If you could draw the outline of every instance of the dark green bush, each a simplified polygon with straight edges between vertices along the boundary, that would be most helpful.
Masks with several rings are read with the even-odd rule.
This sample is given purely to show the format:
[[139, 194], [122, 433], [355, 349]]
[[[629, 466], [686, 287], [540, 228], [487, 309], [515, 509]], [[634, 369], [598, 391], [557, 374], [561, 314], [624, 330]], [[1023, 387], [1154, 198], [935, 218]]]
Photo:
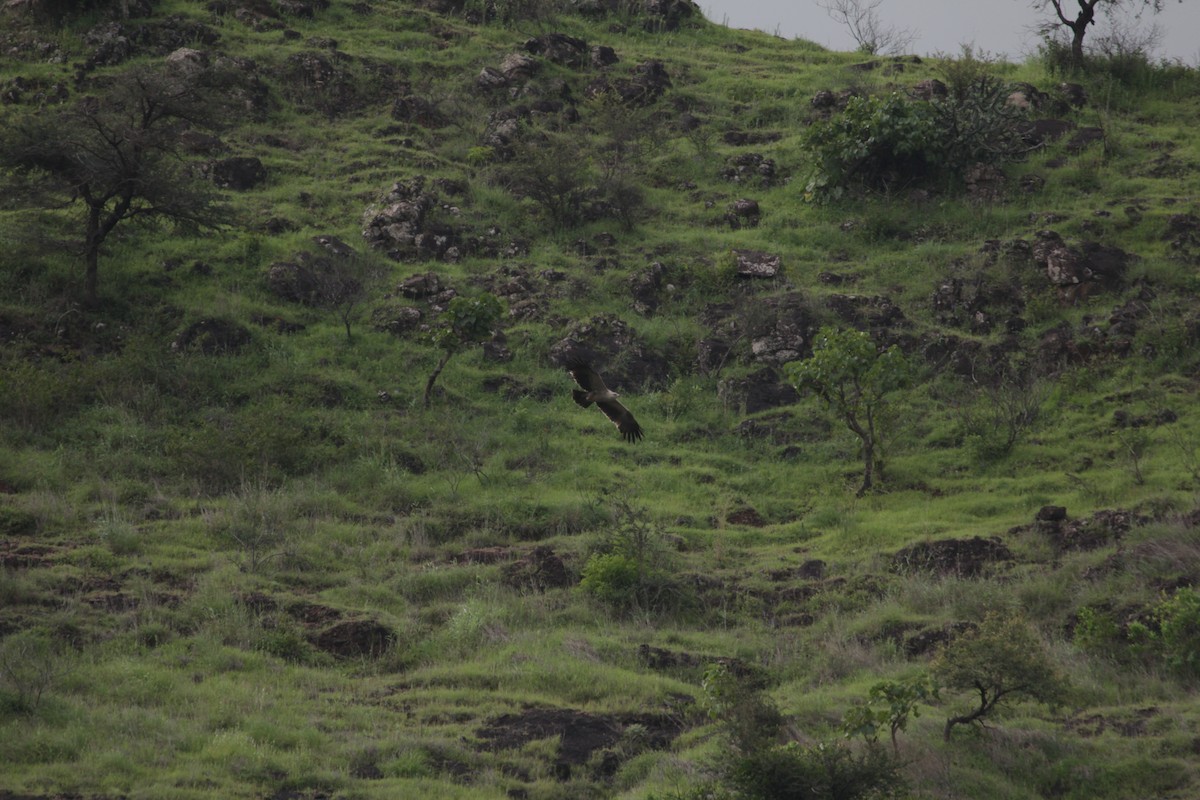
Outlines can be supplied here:
[[886, 190], [927, 176], [930, 166], [926, 155], [936, 137], [929, 105], [910, 102], [896, 92], [886, 97], [852, 97], [842, 114], [808, 128], [803, 145], [816, 159], [816, 170], [806, 186], [806, 198], [836, 198], [853, 185], [875, 190]]
[[737, 796], [749, 800], [856, 800], [860, 798], [884, 798], [897, 796], [905, 789], [900, 773], [900, 763], [879, 746], [872, 746], [856, 750], [840, 744], [821, 744], [806, 747], [793, 742], [785, 745], [762, 749], [738, 758], [729, 773], [729, 781], [736, 788]]
[[1183, 588], [1161, 601], [1155, 609], [1154, 615], [1159, 627], [1158, 639], [1163, 659], [1172, 670], [1187, 678], [1200, 678], [1200, 593], [1190, 588]]
[[851, 98], [842, 114], [809, 127], [803, 143], [817, 163], [805, 190], [807, 199], [836, 199], [849, 190], [890, 191], [910, 186], [960, 183], [967, 170], [978, 164], [998, 166], [1020, 158], [1029, 148], [1022, 139], [1024, 112], [1008, 104], [1009, 87], [968, 52], [944, 70], [950, 82], [946, 96], [928, 102], [911, 100], [899, 94]]
[[619, 499], [614, 506], [614, 525], [606, 538], [589, 558], [582, 571], [581, 590], [617, 611], [626, 612], [656, 612], [679, 611], [689, 604], [690, 596], [672, 574], [665, 536], [661, 528], [650, 520], [646, 511]]

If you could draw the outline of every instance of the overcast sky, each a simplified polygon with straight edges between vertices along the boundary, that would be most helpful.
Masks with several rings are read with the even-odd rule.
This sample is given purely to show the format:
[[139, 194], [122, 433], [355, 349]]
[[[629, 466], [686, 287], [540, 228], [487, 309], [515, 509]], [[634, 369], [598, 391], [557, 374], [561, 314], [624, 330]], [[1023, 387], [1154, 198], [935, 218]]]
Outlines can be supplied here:
[[[1004, 55], [1017, 62], [1035, 51], [1039, 40], [1031, 28], [1046, 16], [1034, 9], [1030, 0], [882, 0], [877, 13], [885, 25], [901, 29], [910, 29], [918, 35], [910, 51], [918, 54], [947, 53], [958, 54], [961, 44], [970, 44], [995, 56]], [[853, 50], [856, 46], [845, 27], [833, 21], [815, 0], [696, 0], [709, 20], [736, 28], [753, 28], [790, 38], [801, 37], [839, 51]], [[1200, 66], [1200, 3], [1188, 0], [1181, 3], [1168, 0], [1161, 15], [1144, 15], [1142, 25], [1158, 24], [1162, 34], [1161, 44], [1156, 53], [1159, 57], [1177, 59], [1190, 66]], [[1138, 24], [1129, 16], [1127, 24]], [[865, 7], [871, 0], [859, 0]], [[1098, 35], [1094, 28], [1088, 36]]]

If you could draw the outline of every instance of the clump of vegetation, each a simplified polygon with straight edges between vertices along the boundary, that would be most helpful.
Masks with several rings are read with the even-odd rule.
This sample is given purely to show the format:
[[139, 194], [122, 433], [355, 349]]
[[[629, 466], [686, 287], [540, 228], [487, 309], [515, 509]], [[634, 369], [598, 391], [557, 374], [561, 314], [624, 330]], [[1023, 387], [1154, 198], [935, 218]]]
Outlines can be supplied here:
[[1006, 705], [1023, 696], [1052, 706], [1065, 698], [1066, 682], [1058, 672], [1041, 640], [1025, 620], [1018, 616], [991, 614], [976, 629], [965, 632], [940, 651], [932, 667], [934, 674], [944, 688], [963, 691], [973, 696], [973, 702], [966, 712], [948, 716], [942, 736], [949, 742], [954, 727], [961, 725], [983, 724]]
[[68, 648], [63, 642], [52, 637], [49, 632], [41, 630], [27, 630], [11, 634], [0, 640], [0, 688], [4, 693], [0, 698], [8, 701], [0, 706], [0, 711], [9, 710], [31, 715], [37, 711], [46, 693], [51, 690], [73, 669], [74, 661]]
[[[729, 750], [717, 760], [720, 777], [718, 792], [727, 787], [734, 797], [762, 800], [852, 800], [901, 796], [906, 788], [900, 773], [900, 763], [874, 742], [859, 750], [834, 741], [805, 745], [795, 741], [784, 741], [785, 719], [773, 702], [744, 678], [739, 678], [725, 666], [717, 665], [707, 671], [704, 682], [705, 702], [709, 715], [717, 721], [729, 743]], [[697, 791], [696, 797], [711, 790]]]
[[883, 477], [883, 448], [888, 416], [889, 395], [904, 386], [911, 378], [912, 368], [902, 351], [894, 345], [880, 352], [868, 333], [861, 331], [823, 328], [815, 339], [811, 358], [788, 364], [789, 376], [798, 388], [813, 390], [861, 442], [864, 470], [863, 482], [858, 491], [860, 498], [874, 486], [876, 477]]
[[483, 293], [475, 297], [455, 297], [450, 301], [441, 324], [431, 335], [432, 343], [442, 351], [441, 357], [426, 382], [423, 397], [424, 406], [429, 408], [435, 383], [452, 356], [469, 346], [479, 344], [491, 338], [503, 312], [502, 302], [492, 294]]
[[845, 110], [806, 129], [803, 141], [816, 166], [806, 186], [807, 199], [837, 199], [856, 189], [887, 193], [914, 186], [959, 185], [969, 170], [981, 166], [1001, 166], [1024, 157], [1031, 150], [1025, 139], [1026, 113], [1009, 102], [1010, 85], [990, 71], [987, 60], [979, 59], [968, 46], [960, 59], [947, 59], [941, 70], [948, 79], [944, 94], [917, 101], [897, 92], [884, 96], [869, 94], [849, 98]]
[[1110, 610], [1089, 606], [1079, 609], [1074, 634], [1074, 642], [1086, 651], [1118, 663], [1151, 665], [1160, 664], [1181, 677], [1190, 680], [1200, 676], [1200, 593], [1190, 588], [1182, 588], [1162, 598], [1137, 618], [1122, 622], [1116, 620]]
[[581, 571], [580, 590], [604, 604], [623, 613], [657, 614], [681, 610], [688, 606], [688, 593], [672, 574], [669, 546], [662, 527], [651, 519], [646, 509], [637, 507], [625, 499], [615, 498], [612, 505], [613, 526], [590, 556]]
[[847, 712], [843, 720], [843, 730], [846, 736], [860, 736], [870, 743], [877, 743], [880, 730], [885, 728], [889, 731], [894, 753], [899, 754], [897, 734], [906, 730], [909, 719], [919, 717], [920, 707], [938, 699], [940, 690], [928, 674], [921, 673], [906, 680], [881, 682], [873, 685], [869, 691], [867, 702], [854, 707]]

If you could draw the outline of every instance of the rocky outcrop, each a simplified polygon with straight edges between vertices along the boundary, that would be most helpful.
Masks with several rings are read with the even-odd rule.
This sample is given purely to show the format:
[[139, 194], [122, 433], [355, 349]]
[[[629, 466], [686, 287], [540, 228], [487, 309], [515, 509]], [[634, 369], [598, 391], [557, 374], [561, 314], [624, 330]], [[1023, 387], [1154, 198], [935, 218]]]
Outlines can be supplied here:
[[591, 364], [595, 369], [605, 375], [606, 382], [612, 388], [636, 391], [666, 387], [670, 381], [671, 369], [667, 358], [644, 344], [630, 326], [618, 317], [605, 314], [572, 324], [564, 337], [550, 348], [550, 361], [560, 368], [574, 360], [581, 360]]
[[[776, 277], [780, 274], [782, 267], [782, 256], [755, 250], [741, 249], [734, 249], [732, 253], [734, 261], [735, 276], [740, 279], [771, 279]], [[743, 208], [744, 215], [757, 211], [757, 203], [749, 200]], [[756, 212], [753, 217], [758, 218]]]
[[1060, 299], [1067, 303], [1073, 303], [1099, 290], [1117, 290], [1123, 286], [1126, 270], [1133, 257], [1118, 248], [1107, 246], [1096, 242], [1086, 241], [1077, 246], [1068, 245], [1058, 232], [1050, 230], [1038, 231], [1032, 250], [1032, 256], [1035, 263], [1044, 270], [1048, 280], [1059, 292]]
[[267, 169], [258, 157], [240, 156], [210, 162], [205, 169], [208, 177], [216, 187], [238, 191], [246, 191], [256, 188], [266, 181], [268, 177]]
[[586, 87], [584, 95], [590, 98], [598, 98], [606, 95], [614, 97], [624, 104], [639, 107], [654, 104], [672, 85], [672, 81], [663, 63], [656, 60], [648, 60], [635, 66], [628, 77], [611, 77], [606, 75], [597, 78]]
[[196, 351], [206, 355], [221, 355], [237, 353], [251, 343], [252, 337], [250, 330], [238, 323], [228, 320], [216, 318], [209, 318], [196, 321], [185, 328], [177, 335], [171, 345], [171, 349], [178, 352]]

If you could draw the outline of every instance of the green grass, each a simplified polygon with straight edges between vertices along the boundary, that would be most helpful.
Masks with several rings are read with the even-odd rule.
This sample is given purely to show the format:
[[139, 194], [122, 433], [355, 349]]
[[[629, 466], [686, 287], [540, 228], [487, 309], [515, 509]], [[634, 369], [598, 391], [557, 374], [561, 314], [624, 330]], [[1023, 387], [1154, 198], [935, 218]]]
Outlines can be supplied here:
[[[230, 154], [259, 156], [271, 173], [265, 187], [229, 196], [240, 224], [196, 237], [163, 228], [120, 227], [102, 254], [100, 307], [78, 307], [82, 272], [65, 243], [80, 233], [72, 208], [39, 211], [14, 193], [0, 205], [0, 656], [26, 635], [50, 636], [46, 688], [35, 707], [20, 701], [32, 678], [0, 670], [0, 786], [22, 794], [192, 798], [294, 796], [496, 798], [665, 797], [701, 782], [723, 744], [718, 725], [698, 708], [706, 664], [734, 657], [749, 666], [805, 744], [836, 735], [843, 713], [879, 681], [917, 673], [933, 654], [905, 655], [905, 637], [1006, 610], [1024, 614], [1073, 683], [1068, 708], [1018, 704], [1011, 715], [942, 744], [942, 720], [961, 698], [945, 695], [900, 738], [913, 797], [1187, 797], [1194, 793], [1195, 686], [1154, 655], [1111, 657], [1079, 645], [1070, 634], [1082, 608], [1146, 612], [1174, 587], [1196, 582], [1197, 532], [1178, 517], [1196, 509], [1199, 416], [1194, 396], [1194, 258], [1166, 241], [1171, 217], [1196, 211], [1190, 166], [1200, 161], [1194, 71], [1164, 68], [1123, 85], [1085, 78], [1093, 101], [1069, 118], [1106, 129], [1107, 142], [1075, 155], [1058, 143], [1012, 167], [1006, 200], [980, 204], [943, 190], [916, 204], [905, 192], [812, 205], [801, 197], [811, 166], [800, 142], [818, 89], [891, 91], [943, 73], [935, 58], [893, 75], [849, 71], [861, 56], [699, 22], [651, 34], [633, 18], [482, 25], [397, 2], [372, 2], [369, 16], [337, 3], [310, 19], [285, 19], [295, 39], [177, 0], [159, 4], [150, 21], [181, 13], [220, 32], [217, 51], [255, 59], [274, 103], [264, 120], [240, 120], [222, 135]], [[733, 383], [760, 370], [744, 327], [771, 320], [766, 301], [798, 293], [813, 325], [839, 323], [835, 296], [888, 297], [908, 323], [890, 330], [912, 354], [944, 336], [1036, 361], [1044, 336], [1058, 325], [1105, 328], [1113, 309], [1139, 298], [1147, 304], [1127, 359], [1105, 354], [1046, 370], [1042, 412], [1006, 455], [971, 449], [958, 408], [987, 402], [970, 377], [930, 363], [900, 401], [881, 491], [855, 498], [861, 468], [857, 439], [811, 397], [752, 417], [770, 436], [746, 435]], [[550, 29], [616, 48], [615, 78], [647, 59], [663, 60], [674, 85], [651, 109], [654, 141], [635, 173], [648, 201], [632, 230], [609, 217], [550, 232], [538, 207], [511, 194], [502, 164], [471, 161], [492, 112], [547, 96], [578, 101], [580, 158], [598, 161], [608, 122], [582, 97], [600, 71], [544, 64], [529, 96], [477, 91], [474, 77]], [[332, 233], [362, 252], [362, 214], [396, 182], [420, 175], [469, 181], [469, 192], [437, 218], [528, 243], [528, 253], [445, 262], [393, 262], [347, 339], [335, 315], [273, 297], [264, 279], [271, 264], [319, 251], [311, 237]], [[428, 307], [397, 295], [401, 280], [429, 270], [466, 295], [526, 273], [538, 289], [536, 315], [505, 320], [511, 362], [464, 351], [449, 361], [429, 410], [420, 395], [439, 354], [423, 334], [398, 337], [372, 328], [370, 312], [387, 302]], [[620, 387], [648, 436], [630, 448], [597, 411], [577, 408], [550, 354], [574, 324], [607, 313], [627, 323], [639, 347], [668, 366], [644, 391]], [[620, 739], [612, 778], [598, 772], [599, 751], [562, 781], [556, 732], [508, 749], [484, 746], [480, 730], [503, 715], [562, 708], [593, 715], [660, 714], [680, 721], [681, 734], [661, 750]], [[578, 588], [579, 573], [621, 522], [621, 501], [647, 513], [686, 602], [663, 613], [616, 609]], [[1027, 240], [1049, 226], [1073, 244], [1092, 239], [1136, 254], [1122, 287], [1064, 307], [1032, 262], [981, 252], [988, 241]], [[949, 277], [1018, 287], [1024, 331], [972, 330], [938, 320], [931, 297]], [[891, 554], [918, 541], [999, 537], [1015, 557], [975, 578], [893, 572]], [[1064, 505], [1073, 520], [1118, 507], [1154, 517], [1100, 550], [1058, 553], [1048, 534], [1027, 528], [1043, 505]], [[330, 95], [287, 84], [288, 56], [320, 49], [308, 38], [337, 38], [341, 72], [362, 107], [330, 114]], [[171, 343], [190, 323], [216, 317], [248, 328], [251, 343], [235, 355], [175, 351]], [[379, 623], [392, 637], [374, 657], [323, 652], [318, 637], [342, 621]], [[540, 591], [506, 577], [538, 545], [561, 557], [569, 586]], [[784, 277], [759, 287], [734, 280], [729, 252], [738, 247], [779, 253]], [[629, 280], [661, 262], [675, 287], [652, 314], [633, 310]], [[403, 92], [436, 99], [448, 122], [431, 130], [392, 119], [391, 102]], [[90, 53], [83, 34], [99, 15], [46, 32], [15, 27], [13, 37], [51, 38], [75, 63]], [[728, 159], [753, 151], [777, 162], [774, 185], [725, 180]], [[71, 82], [70, 65], [11, 59], [0, 70], [0, 84], [15, 76]], [[719, 372], [702, 375], [695, 362], [701, 340], [717, 335], [733, 348]], [[741, 197], [761, 203], [761, 225], [734, 231], [721, 217]], [[993, 68], [1048, 89], [1060, 79], [1036, 61]], [[655, 670], [638, 653], [643, 644], [675, 653], [684, 663]], [[1150, 418], [1169, 408], [1177, 421], [1120, 428], [1114, 411]], [[677, 124], [685, 109], [712, 135], [688, 139]], [[760, 145], [727, 145], [729, 131], [770, 134]], [[369, 71], [379, 63], [396, 69], [395, 93]], [[725, 328], [712, 329], [711, 306], [732, 304]], [[817, 558], [827, 563], [823, 577], [795, 576]], [[1016, 188], [1026, 174], [1046, 179], [1039, 192]], [[295, 227], [267, 234], [271, 217]]]

